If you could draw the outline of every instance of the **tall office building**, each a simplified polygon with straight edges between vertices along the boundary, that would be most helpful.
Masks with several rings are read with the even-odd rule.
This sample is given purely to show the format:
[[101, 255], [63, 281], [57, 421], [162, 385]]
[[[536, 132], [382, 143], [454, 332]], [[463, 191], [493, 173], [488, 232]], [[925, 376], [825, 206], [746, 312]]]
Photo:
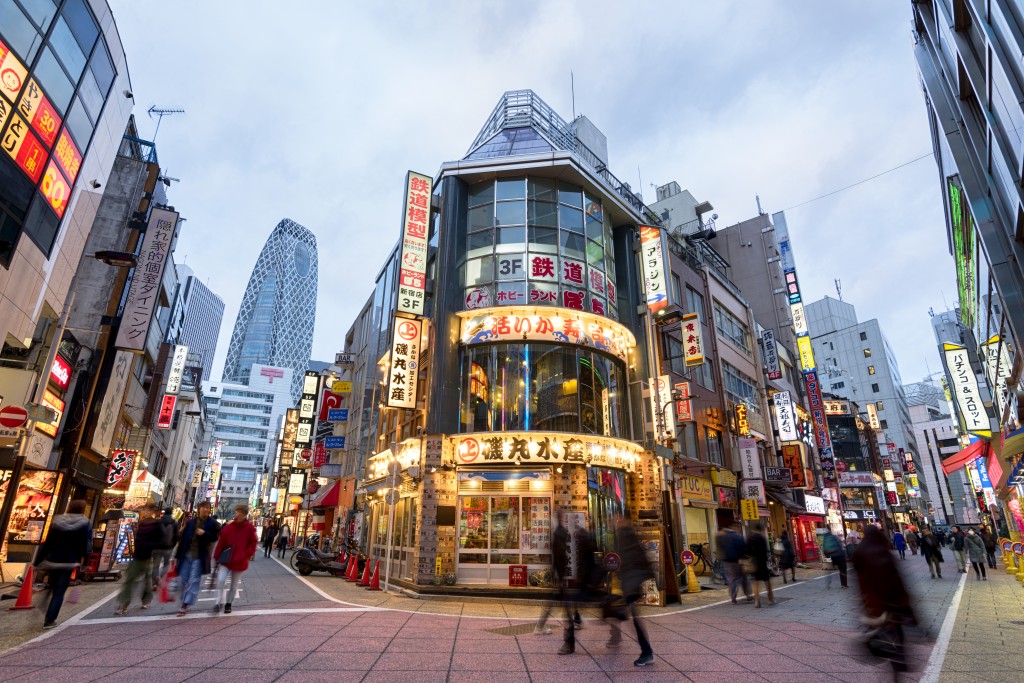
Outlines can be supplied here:
[[243, 297], [229, 345], [223, 376], [224, 382], [247, 383], [253, 364], [291, 368], [291, 392], [293, 403], [300, 397], [302, 379], [310, 358], [315, 319], [318, 275], [318, 256], [315, 236], [306, 228], [289, 219], [284, 219], [273, 230], [258, 258]]
[[201, 281], [188, 266], [178, 264], [179, 294], [183, 309], [183, 321], [178, 343], [189, 346], [190, 354], [197, 359], [202, 368], [202, 381], [209, 380], [215, 351], [223, 318], [225, 306], [223, 300]]

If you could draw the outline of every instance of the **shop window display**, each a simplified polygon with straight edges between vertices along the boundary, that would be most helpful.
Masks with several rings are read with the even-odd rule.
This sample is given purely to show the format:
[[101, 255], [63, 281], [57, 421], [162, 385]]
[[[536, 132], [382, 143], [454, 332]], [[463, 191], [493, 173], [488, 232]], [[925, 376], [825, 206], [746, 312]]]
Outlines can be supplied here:
[[608, 551], [616, 547], [615, 539], [616, 517], [627, 513], [626, 502], [626, 478], [624, 472], [607, 468], [587, 467], [588, 485], [588, 501], [595, 541], [599, 550]]

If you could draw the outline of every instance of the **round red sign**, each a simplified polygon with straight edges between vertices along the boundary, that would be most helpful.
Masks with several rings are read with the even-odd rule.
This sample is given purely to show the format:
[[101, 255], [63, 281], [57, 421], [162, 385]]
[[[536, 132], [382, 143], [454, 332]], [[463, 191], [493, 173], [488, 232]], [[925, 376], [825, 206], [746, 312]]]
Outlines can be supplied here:
[[10, 429], [15, 429], [23, 426], [28, 421], [28, 413], [22, 406], [10, 405], [0, 409], [0, 426]]
[[680, 559], [683, 565], [688, 566], [692, 565], [695, 560], [695, 554], [689, 550], [685, 550], [680, 553]]
[[415, 323], [408, 322], [399, 323], [398, 333], [401, 338], [408, 341], [412, 340], [419, 334], [419, 329]]
[[460, 459], [465, 463], [472, 463], [480, 456], [480, 444], [475, 438], [468, 438], [460, 444], [459, 451]]
[[616, 552], [609, 552], [604, 555], [603, 562], [604, 569], [607, 571], [612, 572], [618, 571], [621, 567], [621, 558]]

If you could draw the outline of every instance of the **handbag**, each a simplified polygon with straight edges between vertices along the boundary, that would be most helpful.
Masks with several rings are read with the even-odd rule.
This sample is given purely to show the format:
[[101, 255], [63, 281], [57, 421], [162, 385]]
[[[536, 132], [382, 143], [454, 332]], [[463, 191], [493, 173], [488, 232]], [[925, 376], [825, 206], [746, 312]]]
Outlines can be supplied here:
[[744, 557], [739, 560], [740, 567], [743, 572], [747, 574], [751, 574], [755, 573], [756, 569], [756, 565], [753, 558], [748, 557]]
[[779, 556], [783, 555], [785, 551], [785, 547], [781, 541], [775, 541], [773, 546], [773, 550], [774, 554]]
[[230, 546], [226, 546], [217, 557], [217, 564], [222, 566], [230, 562], [233, 548]]

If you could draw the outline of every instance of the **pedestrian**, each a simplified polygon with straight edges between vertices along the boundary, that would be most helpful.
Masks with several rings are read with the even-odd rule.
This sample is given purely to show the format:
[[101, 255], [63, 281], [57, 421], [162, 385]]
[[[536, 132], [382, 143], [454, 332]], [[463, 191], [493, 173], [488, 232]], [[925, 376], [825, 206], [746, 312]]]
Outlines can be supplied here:
[[172, 552], [178, 541], [179, 534], [178, 523], [174, 520], [172, 508], [168, 507], [163, 510], [163, 515], [159, 520], [162, 533], [162, 541], [161, 546], [153, 551], [152, 570], [152, 584], [154, 592], [159, 590], [159, 582], [170, 567], [171, 563]]
[[905, 536], [898, 528], [893, 536], [893, 545], [898, 552], [902, 560], [906, 559], [905, 555], [907, 546], [907, 541]]
[[162, 548], [164, 541], [164, 534], [158, 507], [148, 503], [142, 510], [135, 534], [134, 553], [131, 561], [126, 571], [118, 599], [118, 607], [113, 614], [121, 616], [127, 614], [136, 582], [141, 580], [143, 585], [141, 609], [148, 609], [152, 603], [153, 589], [151, 577], [154, 552]]
[[281, 527], [278, 536], [277, 546], [279, 552], [277, 556], [283, 560], [286, 549], [287, 550], [291, 534], [289, 525], [286, 521]]
[[69, 503], [67, 513], [54, 517], [44, 541], [37, 551], [33, 564], [36, 568], [45, 569], [50, 591], [50, 599], [44, 618], [43, 629], [49, 629], [54, 627], [68, 589], [73, 571], [81, 565], [91, 550], [92, 540], [92, 529], [88, 518], [84, 516], [86, 505], [85, 500], [73, 500]]
[[941, 551], [941, 547], [938, 538], [930, 528], [926, 528], [920, 540], [921, 553], [924, 557], [929, 567], [930, 574], [933, 579], [937, 577], [941, 579], [941, 565], [944, 561]]
[[986, 558], [990, 569], [996, 569], [996, 558], [997, 540], [990, 527], [986, 525], [982, 525], [979, 534], [986, 550]]
[[[214, 554], [215, 561], [219, 565], [216, 587], [217, 602], [213, 609], [214, 613], [219, 613], [222, 607], [225, 614], [230, 614], [232, 610], [232, 600], [235, 595], [243, 573], [247, 570], [250, 560], [254, 559], [258, 544], [255, 526], [248, 520], [249, 508], [247, 504], [240, 504], [235, 507], [234, 519], [221, 528]], [[225, 593], [222, 592], [230, 575], [230, 583]]]
[[981, 536], [973, 529], [969, 529], [966, 536], [965, 545], [969, 556], [969, 560], [976, 575], [976, 580], [987, 580], [986, 567], [987, 555], [984, 543]]
[[953, 526], [949, 535], [946, 540], [952, 548], [952, 552], [957, 566], [958, 573], [966, 573], [966, 561], [965, 544], [966, 536], [959, 526]]
[[188, 521], [182, 531], [175, 556], [178, 569], [179, 580], [182, 587], [182, 603], [177, 616], [185, 616], [198, 597], [202, 577], [211, 573], [211, 554], [220, 530], [220, 524], [211, 516], [211, 502], [203, 500], [197, 508], [197, 515]]
[[947, 532], [945, 529], [939, 528], [935, 533], [936, 539], [940, 547], [943, 547], [947, 545], [949, 540]]
[[862, 620], [871, 630], [866, 644], [873, 654], [889, 659], [895, 675], [907, 669], [904, 652], [903, 625], [917, 625], [917, 620], [911, 605], [910, 598], [882, 531], [873, 525], [869, 525], [865, 530], [863, 538], [853, 559], [854, 567], [858, 575], [858, 584], [864, 613]]
[[[840, 582], [841, 588], [848, 588], [847, 556], [842, 544], [838, 538], [834, 535], [830, 529], [827, 528], [822, 540], [822, 551], [826, 558], [830, 559], [834, 567], [839, 571]], [[831, 573], [827, 579], [826, 583], [827, 587], [831, 588]]]
[[736, 604], [740, 586], [742, 588], [748, 602], [753, 600], [747, 575], [740, 566], [740, 561], [746, 554], [746, 544], [743, 538], [736, 530], [737, 523], [733, 522], [718, 532], [716, 538], [717, 554], [725, 566], [729, 585], [729, 593], [732, 604]]
[[752, 524], [752, 530], [746, 540], [747, 554], [753, 562], [753, 570], [751, 574], [753, 588], [755, 607], [761, 609], [761, 600], [760, 596], [761, 590], [760, 583], [764, 583], [769, 605], [774, 606], [775, 602], [770, 580], [771, 574], [768, 564], [769, 554], [769, 544], [763, 533], [763, 527], [759, 521]]
[[796, 557], [795, 550], [787, 531], [783, 531], [780, 538], [776, 543], [776, 546], [781, 546], [781, 552], [778, 553], [779, 557], [779, 564], [784, 583], [787, 583], [786, 573], [787, 569], [791, 572], [793, 583], [797, 582], [795, 575]]
[[[573, 573], [573, 569], [570, 565], [570, 559], [572, 539], [565, 525], [565, 511], [559, 511], [555, 530], [552, 535], [552, 566], [557, 603], [564, 608], [566, 622], [564, 630], [563, 643], [559, 651], [560, 655], [572, 654], [575, 649], [575, 627], [581, 620], [578, 611], [574, 611], [568, 584], [569, 578]], [[534, 635], [542, 635], [551, 634], [551, 629], [546, 625], [554, 604], [549, 602], [544, 608], [539, 621], [534, 628]]]
[[[644, 585], [647, 581], [655, 578], [654, 572], [643, 548], [628, 518], [620, 514], [618, 518], [617, 531], [617, 553], [620, 557], [621, 565], [618, 573], [628, 614], [632, 616], [638, 642], [641, 649], [640, 657], [634, 661], [634, 666], [641, 667], [654, 664], [653, 650], [638, 612], [637, 603], [643, 595]], [[618, 625], [611, 621], [613, 629], [618, 629]], [[613, 633], [612, 640], [617, 641]]]
[[263, 528], [261, 541], [264, 549], [265, 557], [269, 559], [273, 547], [274, 541], [278, 533], [278, 530], [274, 521], [275, 520], [270, 520], [268, 524]]
[[910, 529], [905, 535], [908, 546], [910, 548], [912, 555], [918, 555], [919, 539], [919, 535], [914, 529]]

